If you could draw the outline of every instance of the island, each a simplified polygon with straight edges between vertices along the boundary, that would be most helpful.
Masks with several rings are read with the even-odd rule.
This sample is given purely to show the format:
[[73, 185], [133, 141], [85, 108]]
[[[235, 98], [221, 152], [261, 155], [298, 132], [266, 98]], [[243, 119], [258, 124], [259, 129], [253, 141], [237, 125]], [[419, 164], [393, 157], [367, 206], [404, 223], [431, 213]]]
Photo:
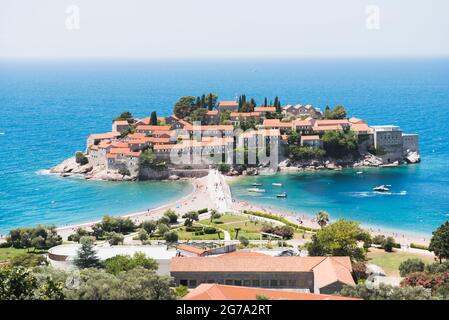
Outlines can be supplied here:
[[52, 168], [50, 172], [66, 176], [79, 175], [89, 179], [118, 181], [155, 180], [205, 177], [210, 169], [217, 169], [225, 175], [256, 175], [262, 172], [314, 170], [340, 170], [345, 168], [388, 167], [420, 162], [418, 134], [404, 134], [400, 127], [392, 125], [370, 125], [364, 120], [354, 117], [348, 117], [346, 109], [340, 105], [331, 108], [327, 105], [324, 111], [311, 105], [282, 105], [278, 96], [268, 103], [267, 97], [258, 107], [254, 98], [247, 99], [246, 95], [241, 95], [235, 100], [219, 100], [217, 94], [209, 93], [197, 97], [191, 96], [181, 97], [175, 104], [172, 116], [158, 117], [156, 111], [152, 111], [149, 117], [136, 118], [129, 112], [124, 112], [112, 121], [111, 132], [90, 134], [87, 140], [86, 150], [76, 152], [75, 156]]

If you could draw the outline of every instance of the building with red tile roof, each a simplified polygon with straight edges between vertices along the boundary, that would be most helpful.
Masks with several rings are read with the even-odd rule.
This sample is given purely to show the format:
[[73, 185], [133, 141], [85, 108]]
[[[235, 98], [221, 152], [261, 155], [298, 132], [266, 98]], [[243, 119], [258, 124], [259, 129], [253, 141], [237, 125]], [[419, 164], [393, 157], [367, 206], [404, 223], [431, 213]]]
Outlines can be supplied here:
[[216, 257], [176, 257], [171, 260], [170, 272], [178, 285], [186, 285], [190, 287], [195, 287], [201, 283], [214, 283], [232, 285], [239, 285], [255, 287], [301, 289], [316, 293], [324, 293], [329, 294], [339, 291], [345, 285], [355, 285], [352, 275], [352, 267], [349, 257], [300, 257], [296, 256], [282, 257], [243, 255], [238, 256], [226, 254]]
[[361, 300], [359, 299], [333, 295], [317, 294], [286, 290], [275, 290], [259, 288], [226, 285], [210, 283], [203, 283], [188, 293], [182, 300], [257, 300], [260, 295], [268, 298], [271, 300]]

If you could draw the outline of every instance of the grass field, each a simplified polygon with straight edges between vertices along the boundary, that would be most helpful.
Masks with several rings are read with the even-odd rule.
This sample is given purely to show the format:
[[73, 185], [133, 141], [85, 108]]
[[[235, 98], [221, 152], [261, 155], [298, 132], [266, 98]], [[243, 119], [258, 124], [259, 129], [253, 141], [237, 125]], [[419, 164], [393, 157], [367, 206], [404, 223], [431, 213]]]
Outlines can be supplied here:
[[0, 248], [0, 262], [3, 261], [7, 261], [18, 255], [22, 254], [27, 252], [27, 249], [23, 249], [7, 248]]
[[382, 268], [385, 272], [387, 276], [399, 276], [399, 270], [398, 270], [400, 263], [408, 259], [415, 258], [421, 259], [425, 263], [430, 263], [434, 262], [433, 256], [429, 255], [410, 253], [398, 251], [390, 253], [383, 251], [385, 250], [371, 248], [368, 254], [369, 263], [372, 263]]
[[200, 224], [213, 226], [218, 229], [226, 230], [230, 233], [231, 239], [235, 239], [236, 232], [234, 228], [240, 228], [239, 235], [245, 236], [248, 240], [256, 240], [260, 239], [260, 233], [263, 223], [259, 221], [252, 222], [249, 218], [245, 216], [235, 215], [225, 215], [220, 218], [215, 220], [211, 224], [210, 220], [204, 220], [200, 221]]

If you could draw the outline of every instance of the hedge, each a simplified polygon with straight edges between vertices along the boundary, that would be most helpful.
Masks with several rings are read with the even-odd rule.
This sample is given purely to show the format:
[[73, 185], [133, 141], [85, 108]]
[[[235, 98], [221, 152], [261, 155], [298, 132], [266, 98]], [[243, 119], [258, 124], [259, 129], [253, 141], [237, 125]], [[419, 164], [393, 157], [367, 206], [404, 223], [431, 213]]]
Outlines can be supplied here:
[[411, 249], [412, 248], [424, 250], [427, 250], [428, 252], [429, 248], [428, 246], [412, 243], [410, 245]]
[[316, 231], [316, 229], [310, 227], [302, 226], [293, 223], [284, 218], [277, 216], [277, 215], [259, 212], [248, 210], [244, 210], [243, 212], [250, 215], [257, 216], [265, 218], [279, 221], [287, 225], [296, 229], [299, 229], [309, 231]]
[[217, 229], [213, 227], [204, 227], [204, 229], [203, 230], [205, 234], [215, 234], [217, 231]]
[[204, 208], [197, 211], [198, 214], [207, 213], [208, 212], [208, 208]]
[[201, 226], [190, 226], [192, 227], [187, 227], [185, 228], [186, 232], [195, 232], [203, 230], [203, 227]]

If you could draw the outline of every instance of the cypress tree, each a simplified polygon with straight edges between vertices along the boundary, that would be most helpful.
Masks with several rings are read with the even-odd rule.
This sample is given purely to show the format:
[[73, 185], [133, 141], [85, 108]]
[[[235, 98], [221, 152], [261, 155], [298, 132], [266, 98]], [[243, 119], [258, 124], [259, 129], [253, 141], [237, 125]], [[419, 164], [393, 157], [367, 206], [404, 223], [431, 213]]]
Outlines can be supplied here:
[[157, 125], [157, 116], [156, 111], [152, 111], [151, 113], [150, 120], [150, 125]]

